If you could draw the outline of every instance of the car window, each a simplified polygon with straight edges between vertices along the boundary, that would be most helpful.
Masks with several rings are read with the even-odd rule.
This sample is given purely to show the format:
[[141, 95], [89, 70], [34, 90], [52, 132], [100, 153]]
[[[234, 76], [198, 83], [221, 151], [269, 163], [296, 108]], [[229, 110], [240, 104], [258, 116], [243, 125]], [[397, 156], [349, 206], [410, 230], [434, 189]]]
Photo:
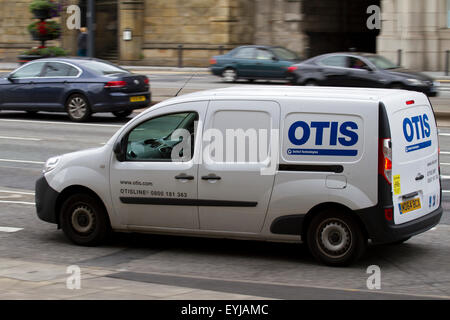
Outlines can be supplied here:
[[270, 51], [262, 49], [258, 49], [256, 59], [261, 60], [271, 60], [274, 56]]
[[128, 71], [117, 66], [116, 66], [98, 61], [90, 60], [83, 60], [78, 64], [82, 65], [98, 75], [109, 75], [114, 74], [129, 73]]
[[387, 59], [381, 56], [375, 55], [372, 55], [365, 57], [374, 64], [377, 68], [384, 69], [394, 69], [399, 68], [399, 66]]
[[79, 72], [76, 68], [70, 65], [64, 63], [52, 62], [51, 62], [46, 64], [43, 75], [41, 76], [46, 77], [64, 77], [77, 76]]
[[338, 55], [340, 56], [335, 56], [327, 57], [321, 60], [320, 62], [322, 65], [336, 67], [341, 67], [345, 68], [348, 67], [347, 62], [347, 58], [346, 56]]
[[294, 52], [284, 48], [280, 47], [275, 47], [271, 49], [276, 55], [279, 58], [283, 60], [300, 60], [300, 57]]
[[350, 68], [355, 69], [370, 69], [370, 68], [365, 62], [358, 58], [354, 57], [349, 57], [349, 64]]
[[[185, 157], [184, 161], [189, 160], [193, 154], [194, 140], [195, 142], [194, 133], [195, 124], [199, 115], [195, 112], [185, 112], [165, 115], [154, 118], [144, 122], [136, 127], [129, 133], [128, 137], [126, 157], [126, 161], [160, 161], [164, 162], [171, 161], [182, 161], [180, 160], [172, 159], [172, 149], [179, 144], [184, 141], [184, 146], [177, 157]], [[172, 134], [178, 129], [186, 129], [184, 137], [191, 141], [186, 141], [182, 138], [173, 139]]]
[[235, 53], [233, 57], [235, 58], [244, 59], [254, 59], [255, 52], [255, 48], [251, 48], [247, 47], [248, 48], [242, 48], [236, 53]]
[[36, 62], [25, 66], [21, 68], [12, 74], [11, 77], [15, 79], [26, 78], [30, 78], [37, 77], [41, 74], [43, 66], [44, 66], [45, 62]]

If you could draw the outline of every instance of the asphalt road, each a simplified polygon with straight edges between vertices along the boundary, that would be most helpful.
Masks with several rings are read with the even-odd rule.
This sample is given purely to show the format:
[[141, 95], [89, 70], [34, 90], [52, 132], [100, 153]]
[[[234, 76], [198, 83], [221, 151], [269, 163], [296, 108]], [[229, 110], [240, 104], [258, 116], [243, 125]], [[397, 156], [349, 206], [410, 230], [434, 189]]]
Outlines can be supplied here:
[[[22, 263], [50, 263], [64, 266], [73, 264], [110, 271], [109, 278], [133, 281], [137, 283], [154, 283], [213, 291], [219, 294], [228, 293], [279, 299], [298, 298], [390, 299], [397, 298], [450, 297], [450, 210], [450, 127], [440, 126], [441, 170], [444, 191], [443, 195], [444, 217], [436, 228], [413, 238], [404, 244], [396, 246], [371, 246], [365, 256], [356, 264], [348, 268], [331, 268], [319, 265], [312, 259], [304, 245], [264, 243], [251, 241], [211, 240], [191, 238], [127, 234], [116, 234], [109, 244], [95, 248], [82, 248], [70, 244], [56, 227], [41, 221], [35, 216], [34, 201], [34, 182], [40, 176], [43, 164], [49, 157], [77, 150], [100, 146], [108, 140], [123, 123], [108, 114], [97, 114], [90, 123], [84, 124], [71, 123], [64, 114], [38, 114], [33, 116], [19, 112], [0, 112], [0, 227], [20, 228], [15, 232], [0, 232], [0, 267], [3, 259], [8, 259]], [[190, 74], [150, 74], [153, 90], [170, 94], [169, 90], [176, 90], [190, 78]], [[201, 74], [194, 77], [187, 85], [185, 91], [223, 87], [223, 83], [206, 74]], [[382, 273], [382, 286], [380, 290], [369, 291], [366, 286], [367, 275], [366, 270], [369, 265], [379, 265]], [[443, 105], [450, 102], [445, 95], [438, 102]]]

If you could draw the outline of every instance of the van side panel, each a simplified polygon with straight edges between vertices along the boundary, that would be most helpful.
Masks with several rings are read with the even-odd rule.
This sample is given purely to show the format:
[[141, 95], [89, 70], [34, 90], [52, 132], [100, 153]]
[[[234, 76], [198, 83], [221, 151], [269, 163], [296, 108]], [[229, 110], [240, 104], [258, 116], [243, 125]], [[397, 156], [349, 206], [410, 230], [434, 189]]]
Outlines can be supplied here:
[[[336, 203], [347, 207], [353, 211], [374, 206], [378, 203], [378, 101], [361, 100], [310, 98], [293, 100], [287, 99], [282, 101], [282, 107], [280, 135], [280, 166], [275, 178], [274, 188], [264, 231], [270, 235], [270, 226], [275, 219], [285, 216], [296, 215], [298, 220], [316, 206], [325, 203]], [[283, 230], [276, 230], [279, 234]]]

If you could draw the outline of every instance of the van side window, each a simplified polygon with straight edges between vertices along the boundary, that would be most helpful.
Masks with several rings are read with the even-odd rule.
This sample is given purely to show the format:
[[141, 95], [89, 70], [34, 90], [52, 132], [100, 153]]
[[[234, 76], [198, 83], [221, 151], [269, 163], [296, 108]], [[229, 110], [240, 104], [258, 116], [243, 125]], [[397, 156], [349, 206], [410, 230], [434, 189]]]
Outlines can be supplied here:
[[[126, 157], [126, 161], [146, 161], [177, 162], [190, 160], [193, 153], [194, 143], [195, 139], [194, 134], [195, 123], [198, 119], [198, 114], [195, 112], [185, 112], [183, 113], [173, 113], [153, 118], [142, 123], [133, 129], [128, 136]], [[175, 158], [172, 154], [172, 151], [177, 145], [179, 150]], [[185, 129], [179, 131], [176, 129]], [[176, 137], [171, 135], [175, 133]], [[183, 145], [178, 146], [181, 142]], [[184, 157], [184, 160], [179, 159]]]
[[[269, 113], [263, 111], [237, 110], [221, 110], [214, 113], [212, 124], [212, 129], [215, 129], [217, 134], [220, 134], [221, 145], [216, 143], [216, 149], [211, 150], [210, 159], [215, 162], [238, 163], [242, 162], [259, 163], [267, 160], [269, 147], [271, 122], [271, 117]], [[217, 150], [218, 147], [223, 150]]]

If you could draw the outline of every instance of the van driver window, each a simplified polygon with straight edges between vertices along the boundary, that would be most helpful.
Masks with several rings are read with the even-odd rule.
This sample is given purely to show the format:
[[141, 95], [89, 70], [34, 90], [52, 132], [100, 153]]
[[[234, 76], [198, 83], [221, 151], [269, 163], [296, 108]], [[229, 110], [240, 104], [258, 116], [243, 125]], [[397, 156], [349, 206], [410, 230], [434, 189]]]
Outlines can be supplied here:
[[[190, 145], [185, 144], [189, 141], [184, 141], [183, 148], [178, 157], [187, 157], [188, 161], [193, 153], [194, 141], [194, 133], [195, 123], [198, 119], [198, 114], [194, 112], [186, 112], [184, 113], [177, 113], [169, 114], [153, 118], [140, 124], [129, 133], [127, 145], [126, 161], [159, 161], [163, 162], [180, 161], [172, 158], [172, 149], [179, 144], [183, 142], [183, 137], [173, 139], [172, 134], [178, 129], [183, 129], [187, 130], [190, 140]], [[187, 155], [182, 153], [187, 151]]]

